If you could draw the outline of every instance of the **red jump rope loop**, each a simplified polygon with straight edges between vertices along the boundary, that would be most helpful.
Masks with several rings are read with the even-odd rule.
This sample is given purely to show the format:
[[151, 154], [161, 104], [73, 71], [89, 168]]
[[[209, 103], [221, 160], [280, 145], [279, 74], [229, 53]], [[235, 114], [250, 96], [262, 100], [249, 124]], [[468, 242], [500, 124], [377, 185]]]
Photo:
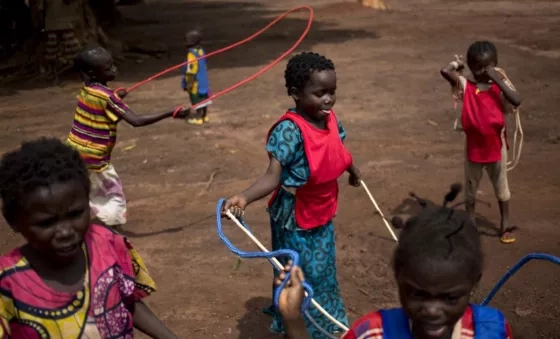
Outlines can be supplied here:
[[[192, 110], [222, 95], [232, 91], [241, 86], [251, 81], [265, 72], [274, 66], [284, 58], [293, 52], [302, 42], [310, 30], [313, 21], [314, 15], [313, 9], [309, 6], [298, 6], [282, 14], [263, 28], [252, 35], [235, 43], [207, 54], [194, 60], [181, 63], [158, 73], [130, 87], [125, 91], [130, 92], [143, 85], [161, 76], [198, 60], [204, 59], [217, 54], [223, 53], [248, 42], [256, 38], [291, 13], [303, 9], [307, 10], [309, 13], [308, 21], [305, 29], [295, 43], [281, 55], [269, 64], [250, 76], [227, 88], [217, 93], [211, 95], [205, 100], [193, 105]], [[174, 118], [181, 109], [176, 109], [173, 114]]]

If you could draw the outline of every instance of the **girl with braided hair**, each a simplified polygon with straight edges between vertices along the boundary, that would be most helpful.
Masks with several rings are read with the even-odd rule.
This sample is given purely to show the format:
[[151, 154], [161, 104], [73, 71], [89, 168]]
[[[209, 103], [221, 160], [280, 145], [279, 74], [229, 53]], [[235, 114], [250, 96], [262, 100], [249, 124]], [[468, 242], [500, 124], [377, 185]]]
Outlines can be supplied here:
[[[354, 323], [341, 339], [513, 339], [511, 328], [501, 312], [495, 309], [471, 304], [470, 300], [477, 285], [482, 277], [483, 259], [480, 237], [476, 227], [467, 213], [446, 206], [460, 193], [461, 185], [455, 184], [445, 198], [444, 206], [425, 205], [421, 212], [405, 222], [396, 216], [391, 222], [395, 227], [402, 229], [393, 257], [393, 271], [397, 283], [401, 308], [382, 310], [365, 315]], [[300, 339], [309, 338], [305, 332], [300, 311], [304, 293], [301, 281], [306, 278], [298, 267], [288, 267], [275, 281], [275, 285], [279, 285], [285, 278], [287, 272], [292, 271], [290, 280], [279, 296], [279, 309], [285, 320], [288, 339]]]
[[[336, 100], [336, 73], [332, 61], [316, 53], [306, 52], [290, 58], [285, 73], [286, 89], [295, 102], [295, 108], [289, 110], [273, 125], [268, 134], [266, 148], [270, 160], [267, 172], [245, 191], [228, 199], [224, 205], [224, 211], [230, 210], [235, 216], [241, 216], [247, 205], [272, 193], [269, 206], [273, 250], [282, 249], [291, 249], [299, 253], [303, 271], [314, 288], [316, 301], [329, 313], [341, 322], [347, 324], [347, 317], [340, 293], [336, 272], [335, 237], [333, 219], [337, 211], [338, 189], [337, 179], [345, 172], [349, 172], [349, 183], [356, 187], [360, 185], [360, 173], [354, 165], [350, 154], [342, 142], [347, 134], [332, 109]], [[321, 326], [329, 333], [337, 333], [342, 330], [335, 326], [315, 308], [309, 311]], [[274, 306], [265, 311], [274, 317], [271, 331], [282, 333], [284, 329], [281, 318]], [[325, 337], [310, 323], [306, 323], [307, 330], [312, 338]]]
[[507, 151], [509, 147], [507, 143], [504, 114], [508, 105], [518, 107], [521, 103], [521, 98], [510, 82], [496, 71], [498, 60], [497, 50], [493, 43], [486, 41], [477, 41], [470, 46], [467, 52], [467, 64], [472, 74], [469, 78], [461, 76], [458, 72], [465, 68], [461, 60], [453, 61], [441, 70], [441, 74], [454, 88], [458, 87], [461, 94], [463, 105], [461, 115], [461, 127], [466, 136], [465, 182], [466, 209], [474, 220], [474, 214], [477, 190], [482, 176], [483, 168], [486, 170], [494, 188], [500, 211], [500, 239], [503, 244], [510, 244], [516, 240], [512, 233], [516, 227], [509, 227], [509, 201], [511, 196], [507, 179]]

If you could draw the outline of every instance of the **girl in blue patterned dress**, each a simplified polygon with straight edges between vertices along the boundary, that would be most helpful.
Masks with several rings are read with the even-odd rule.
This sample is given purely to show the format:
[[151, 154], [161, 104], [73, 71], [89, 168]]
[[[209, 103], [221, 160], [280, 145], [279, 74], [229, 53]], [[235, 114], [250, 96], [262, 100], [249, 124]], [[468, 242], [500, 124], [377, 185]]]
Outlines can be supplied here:
[[[343, 145], [346, 132], [332, 110], [335, 101], [336, 77], [332, 61], [315, 53], [308, 52], [294, 56], [288, 63], [285, 76], [288, 93], [295, 101], [296, 107], [288, 111], [270, 130], [266, 147], [270, 160], [267, 172], [245, 191], [228, 199], [224, 205], [224, 211], [228, 210], [237, 216], [241, 216], [247, 205], [273, 193], [269, 206], [273, 250], [282, 249], [291, 249], [298, 252], [306, 279], [314, 288], [315, 300], [329, 313], [343, 324], [348, 325], [347, 315], [340, 294], [336, 273], [335, 234], [332, 219], [336, 213], [338, 188], [336, 179], [346, 171], [350, 174], [349, 183], [356, 187], [360, 185], [360, 172], [353, 164], [350, 154]], [[321, 327], [334, 334], [343, 331], [312, 307], [310, 314]], [[280, 313], [272, 306], [264, 311], [274, 317], [271, 330], [278, 333], [285, 332]], [[308, 321], [305, 326], [312, 339], [325, 337]]]

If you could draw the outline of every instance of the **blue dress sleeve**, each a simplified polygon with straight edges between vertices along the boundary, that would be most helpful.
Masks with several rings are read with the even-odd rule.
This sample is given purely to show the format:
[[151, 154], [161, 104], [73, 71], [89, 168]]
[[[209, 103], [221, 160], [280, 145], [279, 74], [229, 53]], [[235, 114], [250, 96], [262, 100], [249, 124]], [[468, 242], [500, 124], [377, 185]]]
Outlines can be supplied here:
[[269, 154], [280, 162], [283, 168], [292, 164], [296, 159], [296, 155], [301, 147], [303, 141], [299, 129], [295, 123], [289, 120], [284, 120], [277, 124], [270, 134], [267, 142], [266, 149]]
[[346, 138], [346, 133], [345, 129], [342, 124], [340, 120], [339, 121], [337, 117], [337, 119], [338, 129], [341, 140], [344, 141]]

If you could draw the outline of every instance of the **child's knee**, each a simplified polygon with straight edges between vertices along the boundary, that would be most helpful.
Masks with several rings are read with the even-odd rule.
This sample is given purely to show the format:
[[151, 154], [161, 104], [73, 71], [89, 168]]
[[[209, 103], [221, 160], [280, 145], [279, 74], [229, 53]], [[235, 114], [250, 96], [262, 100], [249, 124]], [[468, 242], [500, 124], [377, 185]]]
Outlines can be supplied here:
[[508, 184], [506, 180], [501, 180], [503, 181], [498, 181], [494, 183], [495, 194], [498, 201], [502, 202], [506, 202], [510, 200], [511, 196], [511, 192], [510, 192]]
[[504, 189], [500, 189], [496, 191], [496, 198], [501, 202], [508, 202], [511, 198], [511, 194], [508, 188], [507, 187]]

